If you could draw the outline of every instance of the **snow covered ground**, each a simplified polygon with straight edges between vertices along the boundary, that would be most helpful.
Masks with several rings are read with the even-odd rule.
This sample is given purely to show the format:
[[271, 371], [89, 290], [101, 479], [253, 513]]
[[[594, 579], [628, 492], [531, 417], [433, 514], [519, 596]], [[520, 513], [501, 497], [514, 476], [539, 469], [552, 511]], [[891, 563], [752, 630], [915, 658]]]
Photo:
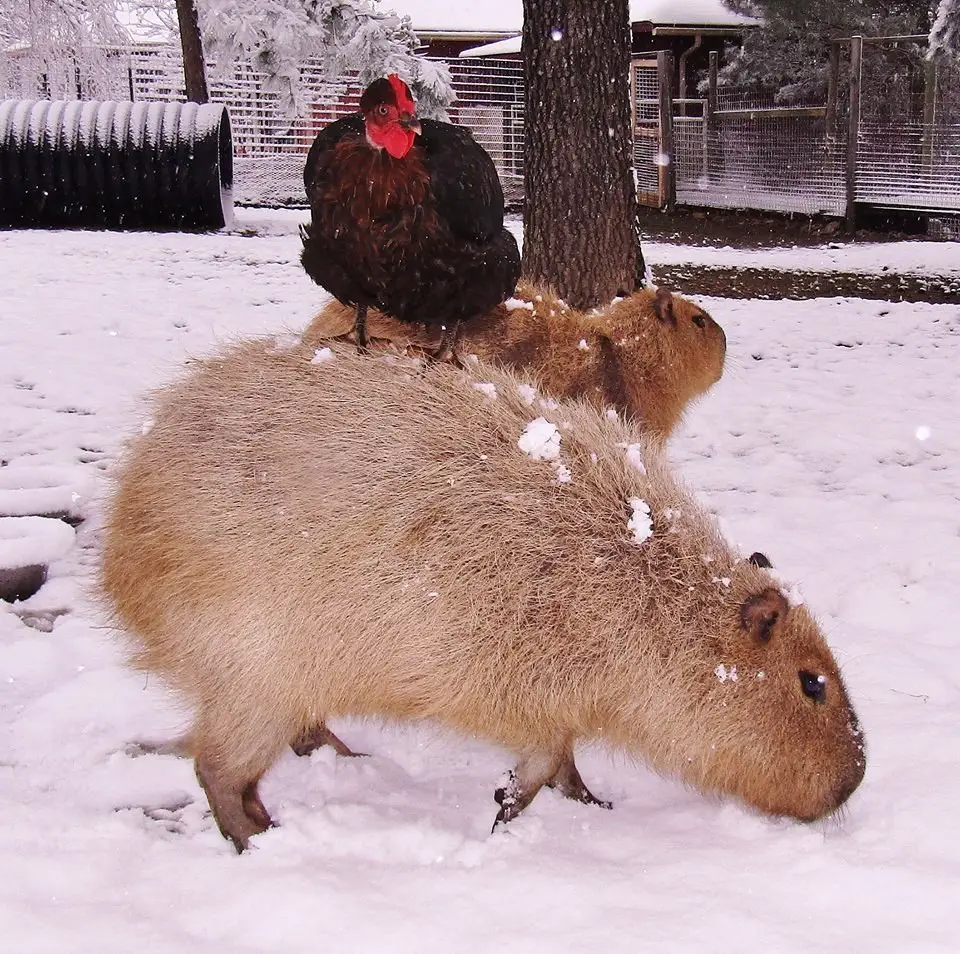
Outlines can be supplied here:
[[[593, 747], [578, 757], [587, 785], [616, 804], [608, 813], [544, 792], [507, 831], [490, 837], [495, 782], [512, 761], [507, 752], [427, 726], [336, 723], [333, 729], [368, 759], [284, 756], [260, 789], [280, 825], [241, 857], [216, 831], [187, 761], [125, 754], [128, 741], [173, 733], [187, 718], [161, 686], [125, 669], [120, 645], [89, 597], [103, 473], [144, 417], [137, 397], [222, 341], [245, 335], [302, 329], [323, 299], [298, 266], [297, 212], [240, 211], [232, 233], [202, 235], [0, 231], [0, 460], [10, 468], [32, 468], [35, 491], [56, 494], [86, 519], [37, 596], [0, 612], [0, 951], [21, 954], [317, 952], [798, 952], [956, 952], [960, 895], [960, 825], [956, 805], [960, 771], [960, 387], [960, 307], [841, 299], [802, 301], [703, 300], [729, 336], [726, 376], [692, 413], [671, 446], [676, 464], [744, 552], [763, 549], [818, 614], [842, 666], [869, 743], [867, 777], [840, 818], [811, 826], [766, 820], [658, 778], [620, 754]], [[960, 268], [958, 245], [909, 243], [749, 253], [646, 245], [648, 260], [877, 271], [883, 266], [931, 274]], [[0, 508], [19, 505], [0, 479]], [[49, 507], [40, 496], [25, 507], [35, 513]]]

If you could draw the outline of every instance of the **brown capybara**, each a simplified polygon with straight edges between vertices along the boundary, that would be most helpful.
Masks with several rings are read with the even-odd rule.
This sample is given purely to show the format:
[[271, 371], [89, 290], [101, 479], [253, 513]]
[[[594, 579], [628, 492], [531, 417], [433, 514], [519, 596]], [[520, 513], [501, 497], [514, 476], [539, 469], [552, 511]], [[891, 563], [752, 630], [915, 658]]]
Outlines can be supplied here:
[[636, 427], [585, 402], [544, 400], [514, 372], [476, 363], [466, 371], [389, 354], [362, 356], [349, 344], [322, 349], [314, 358], [261, 341], [244, 344], [204, 362], [156, 396], [153, 427], [132, 441], [106, 514], [101, 582], [115, 621], [134, 641], [136, 665], [167, 680], [194, 708], [190, 747], [216, 821], [239, 850], [272, 823], [258, 795], [258, 781], [288, 743], [337, 716], [429, 719], [503, 745], [518, 758], [511, 784], [498, 790], [499, 822], [514, 818], [546, 783], [581, 801], [596, 803], [573, 764], [575, 742], [599, 738], [702, 790], [733, 796], [765, 813], [815, 820], [840, 806], [861, 781], [865, 763], [863, 739], [835, 661], [807, 607], [790, 603], [769, 572], [734, 554], [708, 516], [670, 475], [659, 450]]
[[[535, 375], [541, 387], [553, 397], [583, 397], [598, 406], [611, 407], [642, 422], [649, 436], [665, 440], [671, 435], [690, 403], [704, 394], [722, 376], [727, 343], [722, 329], [702, 308], [664, 288], [639, 291], [604, 308], [587, 314], [573, 310], [551, 293], [521, 281], [517, 297], [462, 328], [460, 352]], [[429, 329], [402, 323], [371, 309], [366, 322], [370, 336], [388, 340], [399, 347], [411, 346], [434, 350], [439, 340]], [[333, 301], [311, 321], [303, 337], [305, 346], [318, 348], [353, 327], [354, 309]]]

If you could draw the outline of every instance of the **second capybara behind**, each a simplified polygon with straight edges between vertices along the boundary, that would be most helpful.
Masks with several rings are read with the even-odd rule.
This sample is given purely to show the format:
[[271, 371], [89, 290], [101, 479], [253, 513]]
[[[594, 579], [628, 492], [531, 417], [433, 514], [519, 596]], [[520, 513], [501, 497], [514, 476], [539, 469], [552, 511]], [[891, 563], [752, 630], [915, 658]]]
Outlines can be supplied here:
[[[661, 286], [658, 290], [644, 289], [587, 314], [573, 310], [554, 294], [521, 281], [516, 297], [462, 328], [460, 352], [535, 375], [543, 389], [554, 397], [583, 397], [598, 406], [611, 407], [644, 423], [648, 436], [667, 440], [692, 402], [702, 396], [723, 374], [727, 342], [722, 328], [701, 307]], [[371, 309], [366, 320], [370, 335], [398, 344], [434, 350], [439, 339], [427, 329], [402, 323]], [[312, 321], [302, 337], [306, 346], [316, 348], [353, 327], [353, 309], [332, 300]]]
[[659, 450], [638, 428], [585, 402], [545, 399], [515, 373], [477, 363], [467, 370], [390, 355], [360, 356], [351, 345], [333, 345], [313, 357], [261, 340], [207, 359], [157, 395], [152, 428], [135, 437], [121, 464], [106, 518], [100, 582], [114, 621], [130, 635], [136, 665], [163, 678], [193, 706], [190, 746], [200, 782], [222, 832], [240, 849], [271, 824], [257, 782], [291, 740], [314, 728], [333, 742], [325, 720], [340, 716], [427, 719], [506, 747], [518, 760], [510, 783], [497, 790], [498, 822], [509, 822], [545, 784], [584, 802], [597, 802], [577, 772], [573, 748], [579, 740], [603, 740], [704, 791], [732, 796], [765, 813], [811, 820], [832, 812], [858, 787], [865, 765], [863, 739], [836, 663], [807, 607], [790, 602], [769, 572], [734, 553], [709, 517], [672, 477]]

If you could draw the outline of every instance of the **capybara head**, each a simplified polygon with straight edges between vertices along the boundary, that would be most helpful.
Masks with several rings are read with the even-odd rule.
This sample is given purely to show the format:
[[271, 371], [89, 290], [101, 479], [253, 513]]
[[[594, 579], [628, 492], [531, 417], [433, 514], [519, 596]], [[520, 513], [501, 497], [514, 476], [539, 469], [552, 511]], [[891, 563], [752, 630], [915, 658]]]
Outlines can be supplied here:
[[[782, 592], [765, 574], [754, 572], [749, 563], [741, 563], [729, 585], [731, 599], [714, 608], [714, 624], [706, 633], [712, 667], [701, 665], [696, 717], [683, 743], [684, 776], [702, 788], [732, 794], [769, 815], [788, 815], [808, 822], [821, 817], [841, 806], [860, 783], [866, 766], [863, 735], [834, 659], [805, 605], [791, 605]], [[684, 731], [675, 723], [674, 731], [679, 737]]]
[[671, 430], [689, 402], [703, 394], [722, 377], [726, 353], [726, 338], [723, 330], [708, 313], [697, 305], [662, 286], [655, 291], [643, 290], [612, 304], [599, 318], [600, 327], [611, 343], [611, 359], [617, 364], [621, 398], [613, 403], [622, 407], [626, 414], [653, 425], [656, 430]]

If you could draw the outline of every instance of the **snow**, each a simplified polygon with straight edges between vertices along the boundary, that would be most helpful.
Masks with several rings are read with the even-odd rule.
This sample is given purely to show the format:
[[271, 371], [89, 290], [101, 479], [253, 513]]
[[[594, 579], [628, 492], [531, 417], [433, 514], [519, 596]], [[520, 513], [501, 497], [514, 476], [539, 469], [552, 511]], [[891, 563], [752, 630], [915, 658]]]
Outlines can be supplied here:
[[63, 467], [16, 465], [20, 462], [14, 462], [15, 466], [0, 467], [0, 516], [55, 515], [80, 516], [81, 505], [91, 493], [90, 477], [82, 465], [71, 465]]
[[631, 465], [642, 473], [646, 473], [643, 457], [642, 446], [637, 443], [624, 443], [617, 445], [623, 448], [628, 461]]
[[719, 664], [715, 670], [715, 674], [717, 678], [721, 683], [729, 680], [733, 682], [739, 681], [736, 666], [727, 667], [723, 664]]
[[[698, 299], [725, 328], [729, 349], [725, 377], [692, 410], [669, 446], [674, 465], [744, 554], [761, 548], [784, 577], [798, 582], [829, 637], [866, 733], [869, 754], [866, 780], [838, 819], [810, 826], [767, 819], [704, 797], [600, 745], [578, 749], [578, 765], [592, 791], [615, 802], [610, 813], [544, 792], [504, 831], [491, 836], [496, 781], [514, 762], [506, 752], [426, 723], [407, 726], [344, 719], [332, 728], [367, 759], [343, 759], [324, 749], [305, 760], [286, 753], [262, 784], [263, 799], [280, 823], [240, 858], [216, 831], [188, 762], [171, 756], [126, 754], [134, 739], [170, 737], [187, 724], [187, 712], [158, 685], [123, 666], [123, 649], [90, 595], [105, 472], [148, 417], [137, 397], [224, 341], [259, 333], [289, 334], [303, 328], [324, 301], [298, 265], [300, 213], [239, 210], [234, 231], [204, 235], [62, 231], [0, 231], [0, 470], [52, 468], [33, 488], [91, 480], [97, 489], [76, 504], [86, 519], [38, 594], [20, 605], [0, 604], [0, 948], [12, 952], [139, 952], [161, 954], [456, 951], [691, 952], [862, 950], [874, 954], [954, 952], [960, 843], [955, 794], [960, 778], [960, 662], [957, 629], [960, 570], [960, 422], [956, 413], [960, 306], [838, 298], [807, 301]], [[958, 270], [960, 245], [923, 242], [741, 253], [755, 267], [894, 269], [932, 275]], [[646, 244], [652, 264], [701, 260], [709, 251]]]
[[[399, 15], [409, 15], [414, 30], [423, 35], [448, 34], [479, 35], [520, 34], [523, 24], [522, 0], [474, 0], [459, 4], [451, 4], [442, 0], [382, 0], [381, 10], [394, 9]], [[648, 21], [656, 25], [675, 25], [728, 26], [749, 25], [757, 22], [755, 18], [734, 13], [727, 9], [722, 0], [630, 0], [630, 18], [633, 23]], [[558, 27], [551, 31], [552, 39], [560, 39], [563, 33]]]
[[518, 387], [519, 394], [526, 404], [532, 406], [536, 398], [537, 393], [536, 388], [528, 384], [520, 384]]
[[32, 565], [45, 565], [66, 555], [74, 544], [75, 534], [73, 528], [61, 520], [39, 516], [0, 516], [0, 570], [10, 570], [28, 567]]
[[653, 534], [653, 528], [649, 504], [643, 499], [633, 496], [629, 501], [631, 515], [627, 522], [627, 528], [631, 541], [635, 544], [641, 544]]
[[555, 460], [559, 457], [560, 451], [561, 436], [558, 429], [553, 423], [542, 417], [537, 417], [526, 426], [517, 443], [521, 450], [536, 460]]

